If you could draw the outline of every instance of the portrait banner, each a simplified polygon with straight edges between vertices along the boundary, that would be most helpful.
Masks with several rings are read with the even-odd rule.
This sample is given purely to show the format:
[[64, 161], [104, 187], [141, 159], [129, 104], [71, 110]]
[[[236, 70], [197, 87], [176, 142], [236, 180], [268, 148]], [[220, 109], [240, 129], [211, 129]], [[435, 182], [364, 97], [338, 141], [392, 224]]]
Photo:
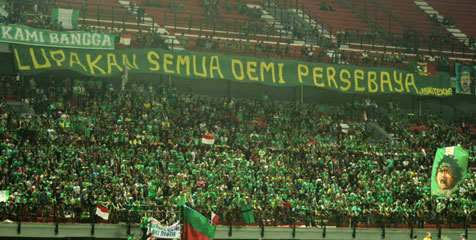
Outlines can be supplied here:
[[165, 226], [160, 224], [156, 219], [151, 217], [150, 219], [149, 217], [149, 224], [147, 234], [151, 234], [156, 238], [160, 238], [179, 239], [181, 234], [181, 227], [178, 222], [170, 226]]
[[290, 60], [270, 59], [241, 56], [226, 55], [215, 53], [187, 51], [170, 51], [162, 49], [138, 49], [107, 51], [106, 50], [66, 49], [13, 45], [13, 52], [17, 70], [23, 75], [32, 75], [47, 71], [62, 70], [70, 70], [87, 76], [98, 77], [115, 77], [119, 79], [123, 74], [125, 65], [127, 66], [130, 82], [136, 74], [156, 74], [173, 76], [198, 80], [204, 79], [225, 80], [246, 83], [254, 83], [280, 87], [312, 86], [347, 93], [376, 94], [394, 93], [427, 96], [447, 97], [453, 94], [448, 73], [438, 72], [431, 76], [421, 76], [413, 72], [397, 69], [305, 62]]
[[461, 147], [457, 146], [452, 146], [454, 147], [439, 148], [436, 153], [432, 169], [431, 180], [431, 192], [432, 196], [445, 197], [449, 197], [459, 189], [459, 184], [466, 178], [468, 162], [468, 157], [469, 155], [467, 151]]
[[456, 64], [455, 62], [455, 75], [456, 77], [455, 92], [459, 94], [475, 94], [475, 79], [474, 72], [471, 66], [468, 66], [457, 62]]

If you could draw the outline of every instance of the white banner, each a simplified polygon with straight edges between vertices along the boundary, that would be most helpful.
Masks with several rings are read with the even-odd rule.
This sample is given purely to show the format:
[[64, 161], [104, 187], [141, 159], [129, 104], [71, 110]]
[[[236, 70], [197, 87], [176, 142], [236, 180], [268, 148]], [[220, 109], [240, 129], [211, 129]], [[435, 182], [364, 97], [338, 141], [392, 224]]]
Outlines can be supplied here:
[[158, 238], [168, 238], [173, 239], [182, 237], [181, 236], [181, 227], [178, 222], [170, 226], [166, 226], [162, 225], [155, 219], [151, 217], [150, 219], [149, 217], [149, 223], [148, 228], [147, 235], [151, 233], [153, 234], [153, 237]]
[[0, 202], [7, 202], [9, 197], [9, 191], [7, 190], [2, 190], [4, 191], [0, 191]]

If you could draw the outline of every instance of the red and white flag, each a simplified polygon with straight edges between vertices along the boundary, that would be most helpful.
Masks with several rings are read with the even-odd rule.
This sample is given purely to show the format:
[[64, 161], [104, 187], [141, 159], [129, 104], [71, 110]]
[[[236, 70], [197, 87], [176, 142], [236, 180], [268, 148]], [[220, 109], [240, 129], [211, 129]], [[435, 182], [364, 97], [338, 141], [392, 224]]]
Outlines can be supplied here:
[[349, 125], [345, 123], [340, 123], [341, 131], [344, 133], [348, 133], [349, 129]]
[[211, 221], [212, 225], [216, 225], [217, 224], [219, 220], [219, 216], [217, 215], [212, 211], [211, 214]]
[[118, 43], [125, 45], [130, 45], [131, 43], [132, 36], [129, 34], [121, 34], [120, 37], [120, 42]]
[[210, 145], [214, 144], [215, 140], [215, 135], [213, 134], [204, 134], [202, 137], [201, 142], [204, 144]]
[[106, 220], [108, 220], [109, 214], [109, 209], [106, 207], [101, 206], [99, 203], [97, 204], [96, 215], [97, 215], [103, 219]]

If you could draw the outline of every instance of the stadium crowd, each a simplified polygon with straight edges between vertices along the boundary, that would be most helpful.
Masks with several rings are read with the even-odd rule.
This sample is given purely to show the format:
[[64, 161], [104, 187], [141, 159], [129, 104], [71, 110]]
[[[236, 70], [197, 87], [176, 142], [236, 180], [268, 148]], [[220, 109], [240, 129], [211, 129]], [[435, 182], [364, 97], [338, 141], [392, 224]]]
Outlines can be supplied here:
[[[181, 205], [190, 205], [205, 215], [215, 211], [225, 223], [241, 221], [242, 210], [251, 207], [257, 222], [265, 224], [288, 224], [296, 221], [311, 226], [327, 222], [339, 226], [344, 223], [388, 224], [412, 224], [421, 226], [425, 223], [443, 221], [450, 224], [471, 222], [476, 208], [476, 173], [472, 172], [455, 195], [445, 200], [438, 200], [430, 196], [431, 163], [437, 147], [462, 145], [470, 151], [470, 163], [475, 164], [476, 135], [460, 123], [474, 122], [475, 116], [449, 123], [434, 115], [418, 118], [403, 113], [394, 102], [381, 107], [368, 99], [357, 99], [345, 105], [330, 108], [313, 104], [299, 105], [270, 100], [220, 99], [179, 92], [163, 83], [131, 82], [125, 91], [107, 80], [87, 79], [62, 79], [40, 82], [30, 79], [25, 101], [35, 109], [36, 115], [16, 116], [4, 102], [0, 106], [0, 190], [10, 190], [10, 199], [0, 205], [0, 219], [19, 219], [33, 221], [65, 220], [89, 221], [98, 203], [111, 209], [109, 222], [128, 221], [138, 222], [145, 212], [169, 223], [176, 221]], [[398, 66], [407, 59], [404, 53], [373, 55], [366, 51], [360, 56], [337, 50], [323, 42], [319, 47], [302, 47], [301, 55], [312, 61], [371, 66]], [[248, 41], [234, 40], [221, 41], [216, 37], [199, 38], [194, 45], [200, 49], [251, 54], [269, 57], [291, 57], [290, 43], [266, 44], [262, 40], [253, 45]], [[370, 122], [376, 122], [394, 135], [395, 141], [391, 143], [376, 139], [368, 134], [361, 115], [365, 112]], [[139, 32], [135, 39], [141, 47], [168, 47], [160, 34]], [[248, 23], [242, 25], [245, 36], [255, 33], [273, 33], [274, 27]], [[61, 30], [61, 26], [40, 15], [33, 17], [33, 27]], [[21, 6], [1, 22], [26, 24], [27, 15], [21, 15]], [[263, 14], [258, 10], [238, 5], [236, 10], [256, 21]], [[5, 91], [13, 90], [12, 95], [23, 95], [17, 79], [5, 79]], [[203, 1], [207, 16], [217, 17], [218, 1]], [[203, 134], [214, 134], [215, 144], [209, 145], [201, 143]], [[349, 133], [344, 133], [340, 123], [350, 123]], [[104, 31], [84, 26], [80, 30], [91, 31]], [[301, 35], [299, 28], [293, 27], [293, 35]], [[414, 125], [425, 126], [422, 130], [412, 129]], [[348, 40], [344, 32], [340, 41]], [[109, 30], [117, 35], [121, 33], [117, 30]], [[182, 35], [181, 43], [188, 40]]]
[[[220, 215], [222, 223], [241, 221], [241, 209], [251, 207], [257, 223], [270, 224], [288, 224], [295, 221], [311, 226], [325, 222], [339, 226], [350, 221], [371, 224], [412, 224], [435, 223], [437, 218], [449, 224], [470, 222], [476, 208], [476, 173], [471, 173], [458, 192], [449, 199], [438, 201], [430, 196], [431, 163], [437, 147], [461, 145], [471, 152], [471, 165], [475, 163], [476, 143], [475, 134], [464, 128], [462, 134], [455, 134], [458, 123], [447, 123], [432, 114], [420, 119], [403, 114], [396, 103], [380, 106], [368, 99], [357, 99], [343, 106], [329, 107], [312, 104], [297, 104], [275, 101], [266, 98], [257, 100], [225, 99], [198, 96], [191, 93], [180, 93], [173, 87], [166, 86], [164, 82], [131, 81], [124, 92], [108, 80], [86, 79], [53, 79], [45, 82], [29, 79], [29, 89], [25, 93], [27, 101], [36, 111], [36, 115], [14, 116], [11, 111], [2, 111], [0, 129], [0, 190], [9, 190], [11, 196], [6, 203], [0, 203], [0, 220], [50, 221], [54, 218], [60, 221], [89, 221], [98, 202], [111, 210], [109, 222], [128, 221], [138, 222], [144, 211], [163, 221], [173, 223], [179, 216], [180, 205], [188, 204], [207, 216], [213, 211]], [[367, 133], [361, 117], [364, 109], [369, 122], [377, 122], [396, 136], [393, 144], [376, 139]], [[216, 137], [213, 145], [202, 144], [201, 139], [204, 134], [212, 134]], [[426, 131], [410, 130], [412, 124], [429, 126]], [[344, 133], [340, 123], [350, 123], [349, 133]]]

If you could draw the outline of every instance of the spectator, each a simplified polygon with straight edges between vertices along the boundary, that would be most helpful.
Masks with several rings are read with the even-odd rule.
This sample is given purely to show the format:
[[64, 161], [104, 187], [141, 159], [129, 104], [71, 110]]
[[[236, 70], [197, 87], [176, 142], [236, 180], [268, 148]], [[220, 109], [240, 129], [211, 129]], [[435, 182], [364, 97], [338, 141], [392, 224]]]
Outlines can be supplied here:
[[138, 22], [140, 23], [144, 23], [145, 15], [145, 8], [141, 7], [140, 6], [137, 10], [137, 14]]
[[182, 45], [186, 50], [188, 46], [188, 41], [183, 32], [180, 38], [180, 42], [181, 40]]
[[128, 240], [136, 240], [135, 233], [131, 233], [131, 234], [128, 238]]

